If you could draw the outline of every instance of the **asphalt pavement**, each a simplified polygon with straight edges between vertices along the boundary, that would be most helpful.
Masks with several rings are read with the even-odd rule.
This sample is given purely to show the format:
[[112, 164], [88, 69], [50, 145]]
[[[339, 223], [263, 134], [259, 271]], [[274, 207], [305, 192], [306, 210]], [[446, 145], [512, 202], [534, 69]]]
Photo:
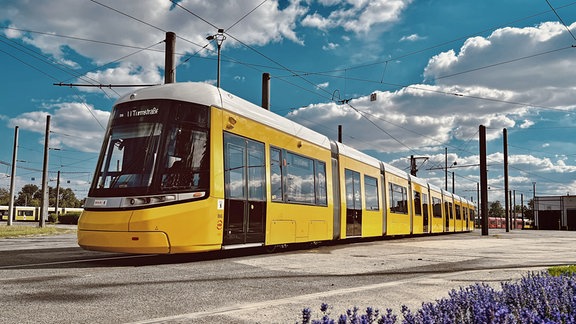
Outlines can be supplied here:
[[63, 235], [0, 239], [0, 318], [3, 323], [295, 323], [303, 307], [311, 307], [318, 319], [320, 303], [332, 305], [331, 314], [338, 315], [355, 306], [363, 308], [370, 306], [381, 309], [392, 308], [398, 315], [402, 304], [416, 310], [421, 304], [448, 296], [450, 290], [482, 282], [499, 287], [500, 282], [516, 280], [531, 272], [544, 270], [551, 266], [576, 264], [576, 232], [560, 231], [512, 230], [490, 230], [489, 236], [482, 236], [480, 230], [470, 233], [364, 241], [347, 244], [329, 244], [311, 248], [290, 249], [269, 255], [257, 250], [223, 252], [176, 256], [138, 256], [84, 251], [77, 246], [74, 233]]

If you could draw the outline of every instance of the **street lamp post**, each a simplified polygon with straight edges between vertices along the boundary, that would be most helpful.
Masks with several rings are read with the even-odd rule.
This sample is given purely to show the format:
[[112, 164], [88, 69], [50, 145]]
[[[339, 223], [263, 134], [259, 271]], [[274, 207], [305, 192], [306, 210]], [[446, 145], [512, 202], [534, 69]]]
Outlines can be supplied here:
[[217, 34], [206, 37], [206, 39], [210, 41], [215, 40], [216, 40], [217, 46], [217, 86], [219, 89], [220, 85], [220, 79], [221, 51], [221, 47], [226, 37], [224, 34], [224, 29], [218, 29], [218, 33]]

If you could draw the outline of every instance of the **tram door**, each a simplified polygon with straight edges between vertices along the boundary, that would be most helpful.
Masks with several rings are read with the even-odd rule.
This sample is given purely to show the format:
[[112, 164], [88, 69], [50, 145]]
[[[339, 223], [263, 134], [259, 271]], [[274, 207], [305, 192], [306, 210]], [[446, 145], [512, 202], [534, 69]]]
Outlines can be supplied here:
[[349, 237], [362, 235], [362, 210], [361, 197], [360, 174], [357, 172], [349, 170], [345, 170], [346, 201], [346, 236]]
[[264, 243], [266, 202], [265, 197], [265, 163], [264, 144], [262, 143], [231, 134], [225, 133], [224, 138], [225, 197], [224, 228], [223, 245], [233, 244]]
[[428, 195], [424, 193], [422, 193], [422, 201], [423, 227], [423, 231], [424, 233], [428, 233], [430, 232], [429, 227], [429, 204]]

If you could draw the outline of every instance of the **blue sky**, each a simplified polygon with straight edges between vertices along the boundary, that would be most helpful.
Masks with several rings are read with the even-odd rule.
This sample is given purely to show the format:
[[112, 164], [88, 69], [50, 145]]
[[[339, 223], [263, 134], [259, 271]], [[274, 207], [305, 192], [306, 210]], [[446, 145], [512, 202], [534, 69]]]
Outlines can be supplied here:
[[216, 83], [216, 46], [205, 38], [223, 27], [226, 37], [222, 46], [221, 87], [259, 105], [261, 101], [261, 74], [271, 73], [271, 110], [335, 139], [338, 125], [343, 125], [344, 142], [407, 171], [410, 155], [429, 158], [419, 161], [419, 175], [444, 188], [445, 147], [450, 165], [455, 161], [455, 193], [477, 200], [478, 165], [478, 125], [487, 126], [490, 201], [504, 200], [502, 129], [508, 129], [510, 189], [516, 190], [518, 205], [523, 192], [526, 201], [533, 196], [533, 181], [538, 195], [576, 194], [576, 126], [574, 94], [576, 87], [576, 2], [568, 0], [529, 1], [521, 0], [447, 1], [373, 0], [270, 1], [256, 0], [181, 1], [157, 0], [129, 1], [91, 0], [58, 0], [12, 1], [0, 0], [0, 83], [0, 187], [8, 188], [14, 128], [20, 126], [17, 187], [30, 183], [40, 185], [46, 115], [52, 115], [50, 142], [50, 156], [50, 179], [55, 179], [57, 170], [61, 170], [63, 186], [73, 188], [80, 199], [87, 194], [108, 116], [116, 97], [132, 90], [127, 88], [58, 87], [52, 83], [99, 84], [157, 84], [163, 82], [165, 31], [176, 32], [177, 82], [192, 81]]

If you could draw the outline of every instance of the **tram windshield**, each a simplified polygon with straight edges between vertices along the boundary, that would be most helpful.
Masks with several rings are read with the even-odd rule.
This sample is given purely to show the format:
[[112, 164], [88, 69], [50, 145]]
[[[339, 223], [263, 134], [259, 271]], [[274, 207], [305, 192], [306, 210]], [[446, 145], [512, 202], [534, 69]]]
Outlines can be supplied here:
[[151, 101], [139, 101], [121, 104], [115, 107], [103, 146], [95, 177], [90, 192], [90, 196], [103, 197], [162, 194], [176, 192], [209, 191], [209, 111], [208, 107], [173, 100], [153, 100]]

